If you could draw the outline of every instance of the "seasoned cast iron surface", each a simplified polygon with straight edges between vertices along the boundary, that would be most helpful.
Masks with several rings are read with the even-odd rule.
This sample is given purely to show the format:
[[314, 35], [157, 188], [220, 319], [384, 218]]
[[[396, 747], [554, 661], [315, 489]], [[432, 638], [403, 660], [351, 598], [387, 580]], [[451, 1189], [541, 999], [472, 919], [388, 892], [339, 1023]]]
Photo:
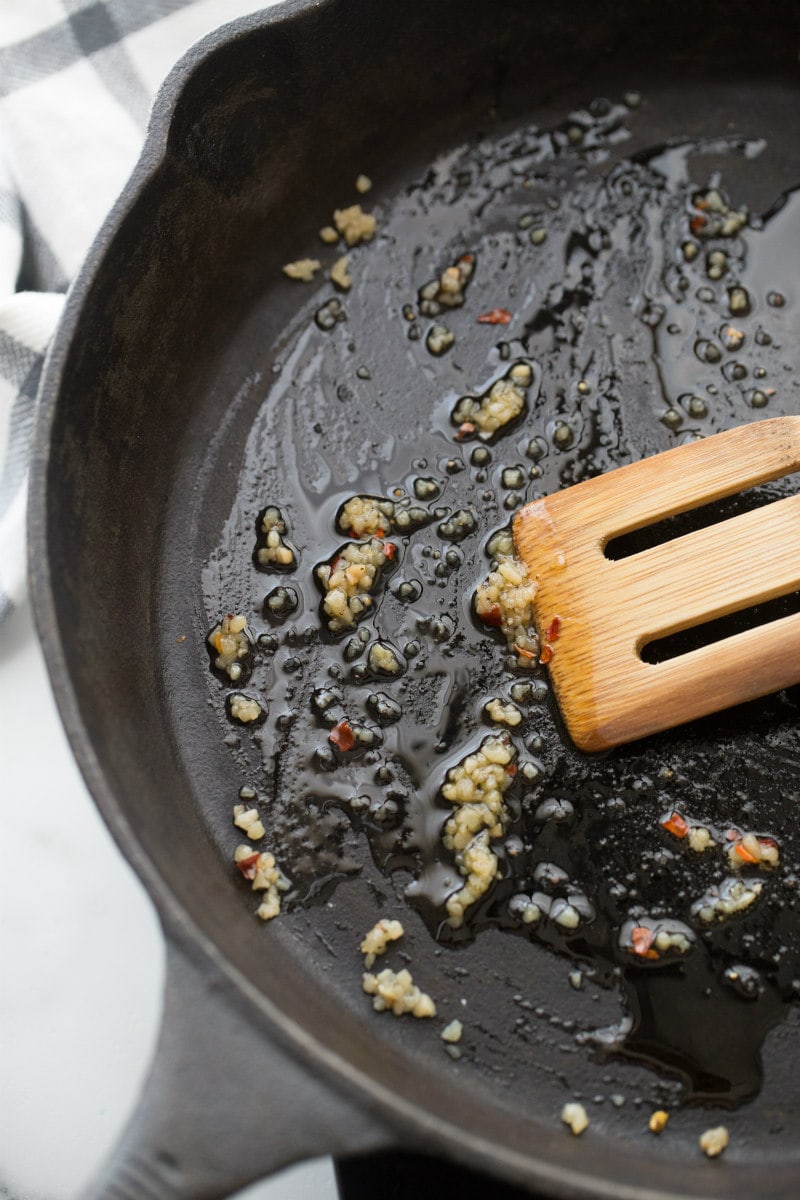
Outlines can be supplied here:
[[[440, 1058], [453, 1083], [502, 1070], [510, 1104], [553, 1104], [579, 1094], [604, 1129], [645, 1130], [650, 1109], [703, 1101], [720, 1107], [755, 1100], [741, 1129], [771, 1130], [769, 1095], [785, 1086], [777, 1051], [760, 1060], [765, 1036], [773, 1050], [797, 1019], [791, 1001], [800, 988], [797, 898], [798, 694], [793, 690], [597, 758], [578, 754], [560, 726], [543, 667], [517, 668], [500, 636], [474, 616], [472, 596], [489, 569], [487, 542], [522, 502], [697, 436], [798, 408], [797, 279], [800, 274], [800, 197], [787, 188], [786, 149], [769, 135], [730, 133], [723, 121], [668, 143], [650, 144], [649, 129], [663, 125], [665, 96], [592, 97], [554, 123], [492, 131], [448, 148], [423, 171], [365, 197], [337, 194], [317, 219], [358, 200], [379, 217], [376, 239], [349, 251], [353, 290], [338, 296], [341, 320], [325, 321], [333, 285], [275, 282], [280, 294], [294, 288], [300, 312], [280, 345], [264, 345], [263, 362], [247, 381], [250, 409], [259, 404], [220, 543], [198, 576], [205, 636], [225, 613], [246, 613], [254, 646], [242, 680], [233, 685], [198, 647], [210, 704], [230, 753], [230, 787], [208, 819], [228, 861], [241, 837], [229, 823], [239, 787], [254, 789], [272, 850], [291, 882], [281, 922], [313, 925], [324, 955], [349, 956], [352, 997], [367, 1021], [392, 1023], [359, 994], [361, 964], [347, 896], [370, 894], [363, 920], [400, 915], [410, 932], [376, 967], [406, 965], [439, 1003], [433, 1023], [405, 1021], [404, 1038]], [[514, 694], [524, 719], [511, 733], [521, 770], [507, 794], [511, 822], [494, 845], [500, 876], [456, 931], [446, 923], [445, 899], [464, 882], [440, 838], [451, 808], [439, 793], [447, 773], [492, 730], [485, 702]], [[426, 522], [407, 535], [386, 531], [397, 552], [386, 563], [373, 611], [339, 637], [327, 632], [315, 570], [350, 540], [335, 528], [341, 505], [354, 494], [401, 500], [425, 508]], [[523, 416], [484, 445], [452, 415], [460, 397], [481, 395], [517, 363], [534, 371]], [[706, 889], [732, 876], [763, 887], [752, 906], [727, 920], [703, 924], [691, 911]], [[509, 900], [535, 891], [555, 900], [581, 894], [591, 916], [570, 933], [550, 919], [526, 927]], [[465, 254], [475, 259], [463, 306], [427, 317], [420, 308], [419, 289]], [[260, 516], [268, 504], [280, 508], [297, 562], [289, 571], [267, 571], [254, 560]], [[677, 920], [695, 940], [687, 955], [636, 955], [620, 930]], [[753, 831], [779, 845], [778, 867], [729, 867], [730, 830]], [[719, 844], [700, 854], [662, 826], [673, 812], [710, 829]], [[332, 723], [343, 720], [372, 729], [375, 744], [342, 752], [328, 739]], [[268, 716], [253, 728], [231, 722], [226, 705], [235, 691], [258, 699]], [[388, 678], [368, 669], [368, 649], [378, 639], [398, 650], [402, 673]], [[264, 615], [263, 599], [277, 587], [291, 587], [297, 605], [280, 621]], [[319, 256], [327, 268], [343, 250], [299, 240], [284, 247], [284, 258]], [[465, 1024], [464, 1040], [449, 1058], [438, 1044], [439, 1027], [457, 1015]], [[403, 710], [398, 722], [380, 723], [370, 698], [380, 691]], [[456, 336], [443, 356], [430, 353], [427, 335], [439, 323]], [[673, 1124], [692, 1139], [712, 1118], [683, 1111]], [[468, 512], [473, 529], [455, 538], [448, 523], [457, 512]], [[313, 699], [318, 689], [334, 689], [327, 717]], [[507, 324], [478, 321], [495, 307], [508, 310]], [[493, 998], [472, 1018], [475, 995], [485, 989]], [[764, 500], [792, 489], [785, 480], [765, 490]], [[419, 501], [419, 480], [434, 480], [437, 489]]]

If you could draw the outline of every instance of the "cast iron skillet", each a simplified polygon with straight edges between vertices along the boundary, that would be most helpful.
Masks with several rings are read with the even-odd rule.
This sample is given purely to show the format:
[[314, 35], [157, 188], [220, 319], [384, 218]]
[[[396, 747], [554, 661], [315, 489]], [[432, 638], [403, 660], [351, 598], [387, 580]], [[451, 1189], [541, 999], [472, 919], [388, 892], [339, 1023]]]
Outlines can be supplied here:
[[[302, 907], [265, 928], [254, 921], [219, 834], [219, 797], [231, 794], [231, 765], [208, 699], [207, 622], [197, 579], [232, 506], [244, 449], [281, 337], [308, 295], [285, 285], [280, 265], [318, 245], [316, 231], [362, 169], [378, 180], [377, 201], [399, 194], [440, 151], [521, 121], [553, 122], [592, 97], [643, 89], [652, 100], [642, 144], [705, 136], [769, 137], [776, 147], [763, 195], [780, 193], [800, 178], [796, 133], [798, 21], [793, 5], [776, 3], [758, 12], [741, 3], [573, 3], [568, 9], [524, 0], [385, 3], [295, 3], [237, 22], [202, 43], [177, 67], [160, 96], [140, 166], [98, 238], [70, 295], [46, 365], [31, 480], [30, 531], [34, 603], [58, 701], [80, 765], [108, 823], [158, 905], [170, 948], [163, 1032], [140, 1110], [94, 1197], [218, 1197], [292, 1160], [330, 1150], [340, 1156], [397, 1145], [433, 1152], [553, 1196], [634, 1197], [796, 1196], [800, 1175], [794, 1008], [770, 1036], [768, 1082], [758, 1102], [727, 1117], [734, 1139], [723, 1163], [704, 1161], [695, 1144], [706, 1114], [676, 1113], [668, 1141], [644, 1130], [655, 1078], [641, 1065], [606, 1063], [570, 1050], [562, 1022], [588, 1018], [591, 998], [568, 987], [563, 961], [545, 953], [529, 958], [515, 939], [488, 934], [453, 956], [440, 953], [414, 913], [405, 916], [414, 967], [448, 1013], [464, 1011], [477, 1038], [459, 1062], [450, 1061], [425, 1023], [374, 1017], [361, 991], [357, 941], [380, 912], [375, 891], [387, 885], [369, 863], [325, 904]], [[558, 1124], [560, 1105], [578, 1091], [586, 1100], [618, 1089], [630, 1098], [623, 1108], [597, 1103], [588, 1134], [573, 1140]], [[521, 997], [545, 1016], [513, 1037]]]

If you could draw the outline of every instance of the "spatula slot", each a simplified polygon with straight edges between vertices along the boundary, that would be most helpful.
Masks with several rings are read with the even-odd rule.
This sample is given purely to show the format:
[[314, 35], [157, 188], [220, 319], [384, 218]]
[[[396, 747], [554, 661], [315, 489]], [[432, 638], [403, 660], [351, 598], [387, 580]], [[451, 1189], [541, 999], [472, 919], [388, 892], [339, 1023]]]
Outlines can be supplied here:
[[766, 634], [767, 628], [771, 622], [800, 612], [800, 591], [795, 591], [766, 602], [748, 607], [719, 618], [646, 643], [640, 649], [640, 657], [645, 663], [655, 664], [668, 661], [705, 646], [710, 645], [747, 630], [763, 626]]
[[603, 546], [605, 557], [612, 561], [617, 561], [666, 543], [691, 532], [708, 527], [745, 512], [751, 511], [800, 491], [800, 474], [794, 473], [776, 480], [668, 517], [611, 539]]

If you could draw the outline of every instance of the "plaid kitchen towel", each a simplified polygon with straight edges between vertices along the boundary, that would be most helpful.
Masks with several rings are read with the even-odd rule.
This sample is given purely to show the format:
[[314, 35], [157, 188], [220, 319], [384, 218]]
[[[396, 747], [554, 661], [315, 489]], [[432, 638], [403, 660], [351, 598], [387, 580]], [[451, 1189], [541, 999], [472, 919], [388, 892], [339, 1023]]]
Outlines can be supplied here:
[[132, 170], [142, 145], [152, 98], [171, 67], [192, 43], [226, 21], [269, 5], [249, 0], [0, 0], [0, 620], [25, 597], [25, 500], [30, 441], [43, 356], [62, 307], [64, 295], [92, 239]]

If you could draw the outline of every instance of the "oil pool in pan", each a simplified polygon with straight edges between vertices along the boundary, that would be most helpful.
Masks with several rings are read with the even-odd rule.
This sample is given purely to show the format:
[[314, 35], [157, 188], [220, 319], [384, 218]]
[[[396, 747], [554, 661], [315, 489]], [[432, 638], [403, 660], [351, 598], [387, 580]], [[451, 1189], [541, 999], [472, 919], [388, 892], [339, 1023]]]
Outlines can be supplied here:
[[[760, 1089], [760, 1043], [800, 990], [800, 844], [796, 830], [799, 694], [794, 690], [598, 758], [578, 754], [562, 733], [538, 655], [509, 647], [492, 615], [475, 613], [475, 592], [509, 548], [502, 532], [521, 503], [631, 460], [748, 420], [799, 411], [794, 321], [800, 264], [800, 194], [774, 196], [768, 211], [752, 212], [726, 186], [726, 165], [757, 174], [765, 143], [725, 139], [660, 146], [626, 159], [625, 146], [641, 100], [630, 95], [618, 104], [598, 99], [554, 129], [525, 128], [501, 139], [454, 149], [392, 201], [335, 197], [376, 211], [377, 234], [356, 247], [294, 246], [295, 257], [318, 256], [328, 268], [346, 251], [352, 287], [340, 293], [320, 274], [264, 388], [264, 404], [249, 442], [237, 503], [202, 581], [209, 631], [228, 613], [247, 617], [247, 642], [232, 674], [212, 665], [208, 686], [234, 757], [245, 809], [255, 807], [267, 833], [253, 847], [274, 853], [284, 908], [325, 900], [358, 869], [365, 848], [448, 951], [492, 928], [541, 942], [568, 960], [572, 985], [618, 989], [628, 1014], [618, 1026], [573, 1031], [577, 1041], [649, 1063], [676, 1081], [682, 1100], [741, 1101]], [[471, 809], [485, 865], [497, 873], [464, 900], [471, 862], [453, 850], [454, 783], [470, 754], [503, 746], [504, 791], [491, 817]], [[351, 561], [370, 566], [371, 588], [339, 619], [324, 608], [325, 581]], [[490, 398], [512, 383], [519, 397], [498, 423], [484, 420]], [[702, 1011], [705, 1030], [712, 1005], [725, 1036], [694, 1037], [692, 1016]], [[377, 500], [386, 526], [347, 530]], [[387, 364], [386, 344], [404, 346], [405, 372]]]

